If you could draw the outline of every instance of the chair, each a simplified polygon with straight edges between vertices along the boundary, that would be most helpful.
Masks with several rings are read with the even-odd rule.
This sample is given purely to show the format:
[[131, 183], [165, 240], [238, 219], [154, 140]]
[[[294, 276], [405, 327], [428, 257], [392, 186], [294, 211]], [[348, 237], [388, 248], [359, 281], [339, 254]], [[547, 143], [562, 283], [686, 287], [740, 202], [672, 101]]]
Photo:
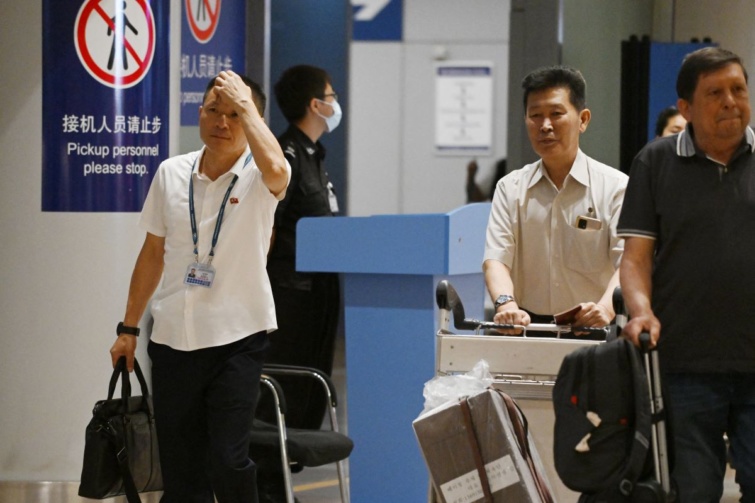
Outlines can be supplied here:
[[[292, 472], [297, 472], [306, 467], [313, 467], [333, 463], [337, 464], [340, 493], [342, 503], [349, 503], [348, 487], [345, 478], [344, 461], [350, 454], [353, 448], [353, 441], [338, 431], [337, 413], [337, 395], [335, 387], [329, 376], [323, 372], [313, 368], [273, 364], [263, 366], [261, 384], [269, 389], [273, 398], [276, 410], [276, 425], [255, 419], [251, 430], [250, 457], [256, 462], [263, 459], [268, 462], [280, 462], [283, 471], [287, 503], [294, 503]], [[286, 403], [283, 391], [275, 376], [291, 376], [303, 379], [313, 379], [321, 383], [325, 392], [330, 422], [330, 430], [322, 429], [317, 430], [293, 428], [287, 428], [285, 423]]]

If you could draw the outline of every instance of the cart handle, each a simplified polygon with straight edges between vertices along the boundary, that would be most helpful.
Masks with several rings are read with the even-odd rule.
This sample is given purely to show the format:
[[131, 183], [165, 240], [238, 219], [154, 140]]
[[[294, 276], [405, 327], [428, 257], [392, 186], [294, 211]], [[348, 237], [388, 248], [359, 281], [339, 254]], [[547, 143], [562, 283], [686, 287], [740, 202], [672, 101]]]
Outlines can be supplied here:
[[536, 332], [547, 332], [556, 333], [558, 338], [562, 333], [577, 332], [584, 332], [592, 334], [609, 334], [609, 327], [576, 327], [569, 325], [545, 324], [531, 324], [526, 326], [509, 324], [501, 324], [466, 318], [463, 304], [458, 294], [452, 285], [446, 280], [441, 280], [436, 287], [436, 303], [440, 309], [453, 312], [454, 327], [458, 330], [472, 330], [478, 333], [482, 329], [513, 329], [522, 331], [522, 335], [526, 337], [527, 331]]
[[522, 330], [522, 337], [527, 337], [527, 332], [547, 332], [556, 333], [558, 338], [563, 334], [573, 332], [585, 332], [591, 334], [602, 334], [607, 336], [610, 330], [609, 326], [601, 327], [579, 327], [568, 325], [533, 323], [528, 325], [504, 324], [500, 324], [472, 319], [465, 319], [459, 323], [455, 321], [454, 325], [456, 329], [474, 330], [477, 334], [483, 329], [492, 329], [496, 330], [507, 329]]

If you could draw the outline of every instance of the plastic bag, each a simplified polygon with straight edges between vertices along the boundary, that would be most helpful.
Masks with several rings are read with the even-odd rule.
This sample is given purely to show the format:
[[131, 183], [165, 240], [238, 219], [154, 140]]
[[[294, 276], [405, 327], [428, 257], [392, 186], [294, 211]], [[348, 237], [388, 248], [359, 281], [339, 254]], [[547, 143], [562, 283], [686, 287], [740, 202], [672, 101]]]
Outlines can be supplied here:
[[425, 383], [423, 391], [423, 395], [425, 399], [424, 406], [421, 416], [440, 406], [452, 401], [457, 401], [460, 397], [473, 395], [485, 390], [492, 384], [493, 378], [489, 371], [489, 363], [484, 359], [477, 362], [472, 370], [465, 374], [441, 376], [437, 376]]

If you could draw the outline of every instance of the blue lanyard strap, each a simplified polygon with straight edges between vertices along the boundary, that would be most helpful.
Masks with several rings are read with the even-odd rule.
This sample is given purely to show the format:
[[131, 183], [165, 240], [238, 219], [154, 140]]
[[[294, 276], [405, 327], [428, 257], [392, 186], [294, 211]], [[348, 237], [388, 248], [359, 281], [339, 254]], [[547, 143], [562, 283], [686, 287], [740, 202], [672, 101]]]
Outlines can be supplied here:
[[[214, 250], [217, 244], [224, 214], [225, 208], [231, 192], [238, 179], [238, 175], [234, 174], [219, 209], [214, 231], [209, 255], [208, 264], [211, 264], [214, 256]], [[189, 191], [189, 203], [190, 219], [194, 248], [193, 250], [196, 262], [199, 263], [198, 250], [198, 229], [196, 223], [194, 199], [193, 178], [194, 167], [196, 167], [196, 160], [190, 176]], [[246, 157], [242, 170], [248, 165], [252, 158], [251, 153]]]

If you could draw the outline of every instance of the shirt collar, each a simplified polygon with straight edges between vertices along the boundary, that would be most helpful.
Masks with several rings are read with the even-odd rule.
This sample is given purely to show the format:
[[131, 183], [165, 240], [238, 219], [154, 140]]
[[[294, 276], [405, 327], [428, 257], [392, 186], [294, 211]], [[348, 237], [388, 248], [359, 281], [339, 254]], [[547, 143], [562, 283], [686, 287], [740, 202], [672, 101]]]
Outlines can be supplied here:
[[[683, 131], [679, 133], [676, 139], [676, 152], [679, 157], [693, 157], [697, 151], [694, 141], [693, 135], [694, 135], [692, 123], [688, 123]], [[745, 130], [744, 139], [749, 151], [755, 153], [755, 134], [751, 128], [748, 125]]]
[[244, 151], [241, 155], [237, 160], [234, 165], [229, 172], [240, 176], [242, 172], [249, 164], [253, 159], [248, 144]]
[[[229, 176], [231, 174], [240, 176], [243, 170], [248, 164], [247, 160], [248, 158], [250, 163], [253, 159], [249, 146], [247, 146], [244, 151], [235, 162], [229, 171], [218, 177], [219, 180]], [[197, 166], [201, 163], [202, 156], [205, 154], [206, 146], [203, 146], [198, 155], [195, 162]], [[197, 180], [205, 175], [200, 174], [198, 168], [192, 167], [193, 175]]]
[[[584, 186], [590, 186], [589, 179], [590, 181], [587, 164], [587, 156], [579, 148], [577, 154], [577, 155], [567, 177], [571, 177]], [[547, 173], [543, 164], [542, 159], [539, 159], [537, 169], [535, 169], [528, 185], [528, 189], [531, 188], [542, 179], [547, 177]]]
[[304, 146], [306, 153], [311, 156], [315, 156], [321, 160], [325, 158], [326, 148], [318, 141], [314, 142], [302, 131], [295, 125], [291, 124], [288, 129], [291, 134], [296, 137], [300, 144]]

